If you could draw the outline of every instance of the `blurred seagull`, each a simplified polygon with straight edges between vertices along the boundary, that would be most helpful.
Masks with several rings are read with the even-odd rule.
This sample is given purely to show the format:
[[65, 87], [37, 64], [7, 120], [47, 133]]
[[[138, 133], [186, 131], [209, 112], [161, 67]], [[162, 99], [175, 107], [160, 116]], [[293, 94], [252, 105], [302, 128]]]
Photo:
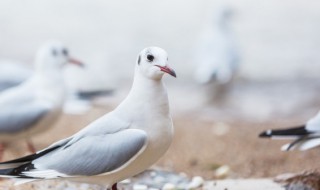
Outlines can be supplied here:
[[[65, 84], [67, 91], [67, 97], [64, 105], [63, 112], [67, 114], [82, 115], [89, 111], [92, 107], [93, 102], [97, 99], [111, 95], [113, 91], [110, 85], [111, 80], [106, 77], [102, 72], [103, 64], [96, 65], [94, 68], [91, 63], [90, 65], [86, 65], [86, 69], [80, 69], [71, 65], [63, 68], [63, 75]], [[0, 60], [0, 92], [19, 85], [24, 82], [28, 79], [33, 75], [33, 70], [25, 64], [10, 60]], [[108, 82], [105, 81], [109, 81], [109, 85], [103, 84]], [[13, 72], [16, 75], [12, 75]]]
[[[44, 45], [37, 53], [35, 63], [35, 70], [33, 76], [21, 84], [4, 91], [0, 95], [0, 137], [1, 147], [0, 158], [2, 157], [5, 144], [10, 142], [14, 142], [19, 139], [27, 139], [28, 143], [28, 147], [31, 152], [35, 152], [35, 150], [29, 139], [33, 135], [49, 128], [57, 119], [60, 115], [65, 95], [65, 89], [62, 74], [62, 67], [68, 62], [80, 65], [82, 64], [80, 62], [70, 58], [68, 54], [68, 51], [62, 43], [53, 41]], [[13, 77], [19, 73], [12, 72]]]
[[262, 132], [259, 136], [259, 137], [268, 138], [278, 138], [293, 139], [295, 140], [291, 143], [282, 146], [281, 150], [286, 151], [297, 149], [302, 151], [310, 149], [316, 147], [320, 145], [320, 111], [316, 116], [311, 119], [304, 125], [297, 127], [289, 128], [285, 129], [269, 130]]
[[168, 65], [168, 59], [167, 54], [163, 49], [156, 47], [150, 47], [145, 49], [139, 54], [135, 67], [134, 81], [130, 92], [123, 102], [114, 110], [95, 121], [71, 137], [58, 141], [47, 148], [32, 155], [6, 162], [0, 164], [3, 169], [0, 170], [0, 177], [18, 178], [22, 183], [36, 180], [66, 178], [71, 180], [106, 185], [108, 188], [117, 189], [117, 182], [118, 182], [141, 172], [149, 167], [157, 161], [167, 150], [172, 142], [173, 134], [173, 127], [172, 120], [170, 116], [168, 98], [166, 88], [161, 80], [165, 72], [175, 77], [175, 72]]
[[197, 47], [196, 53], [195, 62], [197, 66], [194, 77], [198, 83], [203, 84], [214, 82], [220, 84], [225, 84], [229, 82], [232, 78], [238, 67], [239, 57], [237, 49], [235, 45], [231, 29], [229, 27], [228, 22], [230, 19], [232, 13], [230, 8], [225, 6], [221, 6], [215, 13], [214, 26], [211, 26], [205, 30], [202, 34]]
[[[18, 85], [25, 81], [32, 76], [32, 72], [33, 73], [31, 68], [29, 68], [21, 63], [14, 62], [14, 61], [3, 60], [1, 61], [0, 62], [0, 91], [6, 90], [7, 89]], [[14, 75], [12, 74], [15, 73]]]
[[[66, 85], [68, 89], [68, 94], [66, 102], [64, 106], [64, 113], [71, 114], [83, 115], [91, 109], [95, 105], [104, 106], [103, 101], [98, 101], [113, 94], [113, 89], [112, 76], [111, 78], [112, 73], [105, 74], [105, 71], [112, 70], [112, 69], [106, 67], [107, 64], [103, 61], [100, 60], [92, 61], [92, 64], [86, 66], [86, 69], [81, 69], [71, 66], [64, 68], [64, 76], [66, 80]], [[101, 55], [96, 56], [101, 58]]]

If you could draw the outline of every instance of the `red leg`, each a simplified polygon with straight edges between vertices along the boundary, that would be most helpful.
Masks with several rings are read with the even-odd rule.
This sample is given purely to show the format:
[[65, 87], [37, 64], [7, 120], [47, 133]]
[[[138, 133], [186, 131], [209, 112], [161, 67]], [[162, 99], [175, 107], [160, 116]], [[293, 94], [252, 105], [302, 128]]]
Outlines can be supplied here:
[[117, 183], [116, 183], [112, 185], [112, 190], [117, 190]]
[[3, 159], [4, 151], [6, 147], [4, 143], [0, 143], [0, 163]]
[[30, 140], [27, 140], [27, 144], [28, 150], [32, 153], [36, 153], [36, 150], [33, 144]]

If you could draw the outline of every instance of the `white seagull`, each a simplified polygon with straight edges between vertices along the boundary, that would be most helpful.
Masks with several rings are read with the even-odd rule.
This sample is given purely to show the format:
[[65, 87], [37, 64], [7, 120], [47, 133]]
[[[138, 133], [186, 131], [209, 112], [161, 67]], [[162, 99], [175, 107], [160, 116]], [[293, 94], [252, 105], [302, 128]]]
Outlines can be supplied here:
[[297, 127], [289, 128], [285, 129], [269, 130], [263, 132], [259, 135], [260, 137], [273, 138], [277, 138], [294, 139], [294, 141], [290, 143], [283, 146], [282, 146], [281, 150], [286, 151], [293, 150], [297, 149], [302, 151], [310, 149], [316, 147], [320, 145], [320, 111], [316, 116], [312, 118], [304, 125]]
[[238, 67], [239, 59], [238, 49], [236, 47], [232, 32], [229, 26], [230, 17], [232, 13], [230, 8], [222, 5], [215, 13], [213, 27], [210, 22], [209, 28], [206, 28], [200, 37], [197, 47], [195, 55], [195, 62], [197, 65], [194, 75], [196, 81], [201, 84], [206, 84], [212, 82], [219, 84], [225, 84], [230, 82], [236, 71]]
[[166, 51], [157, 47], [150, 47], [145, 49], [140, 53], [136, 62], [134, 80], [131, 90], [128, 95], [118, 107], [87, 126], [87, 127], [70, 137], [59, 141], [53, 144], [47, 148], [29, 156], [6, 162], [0, 164], [3, 169], [0, 170], [0, 177], [10, 177], [27, 180], [21, 182], [26, 182], [44, 179], [53, 179], [66, 178], [70, 180], [104, 185], [108, 188], [117, 189], [117, 182], [121, 181], [141, 172], [149, 167], [157, 161], [167, 150], [172, 142], [173, 134], [173, 125], [170, 115], [168, 98], [166, 88], [161, 80], [165, 72], [175, 77], [175, 72], [168, 65], [168, 59]]
[[[0, 95], [0, 144], [1, 142], [0, 159], [1, 159], [6, 144], [21, 139], [26, 139], [28, 143], [28, 147], [30, 151], [35, 152], [35, 149], [29, 140], [33, 135], [41, 132], [49, 128], [57, 119], [60, 115], [65, 95], [65, 89], [62, 74], [62, 67], [68, 62], [79, 64], [81, 63], [70, 58], [68, 54], [68, 51], [62, 43], [52, 41], [41, 47], [37, 53], [35, 63], [35, 72], [28, 80], [17, 86], [4, 91]], [[18, 73], [9, 73], [14, 77]]]

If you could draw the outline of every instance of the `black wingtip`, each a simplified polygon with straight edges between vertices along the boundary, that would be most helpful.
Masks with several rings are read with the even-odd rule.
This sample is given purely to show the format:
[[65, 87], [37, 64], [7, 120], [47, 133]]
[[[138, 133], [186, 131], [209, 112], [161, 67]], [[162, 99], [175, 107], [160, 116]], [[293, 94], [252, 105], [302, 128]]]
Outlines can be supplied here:
[[300, 137], [298, 136], [304, 136], [313, 133], [307, 130], [306, 130], [305, 126], [300, 126], [298, 127], [297, 127], [282, 129], [268, 130], [263, 132], [259, 134], [259, 137], [264, 138], [269, 138], [275, 136], [281, 136], [285, 137], [294, 136]]
[[50, 152], [60, 147], [61, 146], [57, 146], [55, 147], [49, 148], [45, 150], [34, 154], [28, 155], [27, 156], [12, 160], [11, 160], [4, 162], [0, 162], [0, 166], [3, 165], [8, 164], [21, 163], [30, 162]]
[[32, 163], [28, 163], [23, 165], [22, 165], [18, 167], [5, 169], [0, 169], [0, 174], [2, 178], [15, 178], [32, 179], [39, 179], [41, 178], [36, 178], [28, 176], [25, 175], [24, 172], [29, 171], [35, 169], [34, 165]]
[[272, 135], [272, 131], [270, 130], [266, 130], [268, 131], [265, 131], [259, 134], [259, 137], [262, 138], [270, 138]]

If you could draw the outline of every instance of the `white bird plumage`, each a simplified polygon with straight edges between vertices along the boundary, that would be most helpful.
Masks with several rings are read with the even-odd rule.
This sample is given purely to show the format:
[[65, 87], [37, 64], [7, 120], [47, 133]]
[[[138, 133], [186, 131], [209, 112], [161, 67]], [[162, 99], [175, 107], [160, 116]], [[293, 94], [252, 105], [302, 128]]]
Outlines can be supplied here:
[[[4, 91], [0, 95], [0, 143], [9, 143], [21, 139], [29, 139], [35, 134], [50, 128], [60, 115], [65, 95], [65, 90], [62, 73], [62, 68], [70, 59], [66, 47], [60, 42], [54, 41], [50, 41], [40, 48], [35, 59], [35, 72], [28, 80], [17, 86]], [[12, 75], [19, 74], [13, 72]]]
[[145, 49], [139, 54], [135, 68], [134, 81], [130, 92], [123, 102], [116, 108], [92, 123], [71, 137], [64, 139], [33, 155], [0, 164], [0, 166], [10, 168], [0, 170], [0, 175], [4, 177], [10, 177], [27, 178], [28, 183], [32, 177], [34, 180], [45, 179], [67, 178], [71, 180], [99, 184], [116, 189], [116, 183], [129, 177], [139, 173], [146, 169], [156, 162], [167, 150], [172, 142], [173, 134], [173, 125], [170, 115], [168, 98], [166, 88], [161, 80], [164, 73], [167, 73], [175, 77], [175, 73], [168, 65], [168, 59], [167, 54], [163, 49], [156, 47], [150, 47]]
[[215, 12], [215, 18], [214, 16], [213, 27], [210, 22], [210, 25], [201, 34], [197, 47], [195, 55], [195, 59], [196, 69], [194, 75], [197, 82], [201, 84], [204, 84], [212, 82], [220, 84], [225, 84], [229, 82], [232, 78], [238, 67], [239, 57], [238, 51], [236, 47], [232, 32], [229, 26], [229, 18], [231, 14], [230, 8], [225, 6], [221, 6]]

